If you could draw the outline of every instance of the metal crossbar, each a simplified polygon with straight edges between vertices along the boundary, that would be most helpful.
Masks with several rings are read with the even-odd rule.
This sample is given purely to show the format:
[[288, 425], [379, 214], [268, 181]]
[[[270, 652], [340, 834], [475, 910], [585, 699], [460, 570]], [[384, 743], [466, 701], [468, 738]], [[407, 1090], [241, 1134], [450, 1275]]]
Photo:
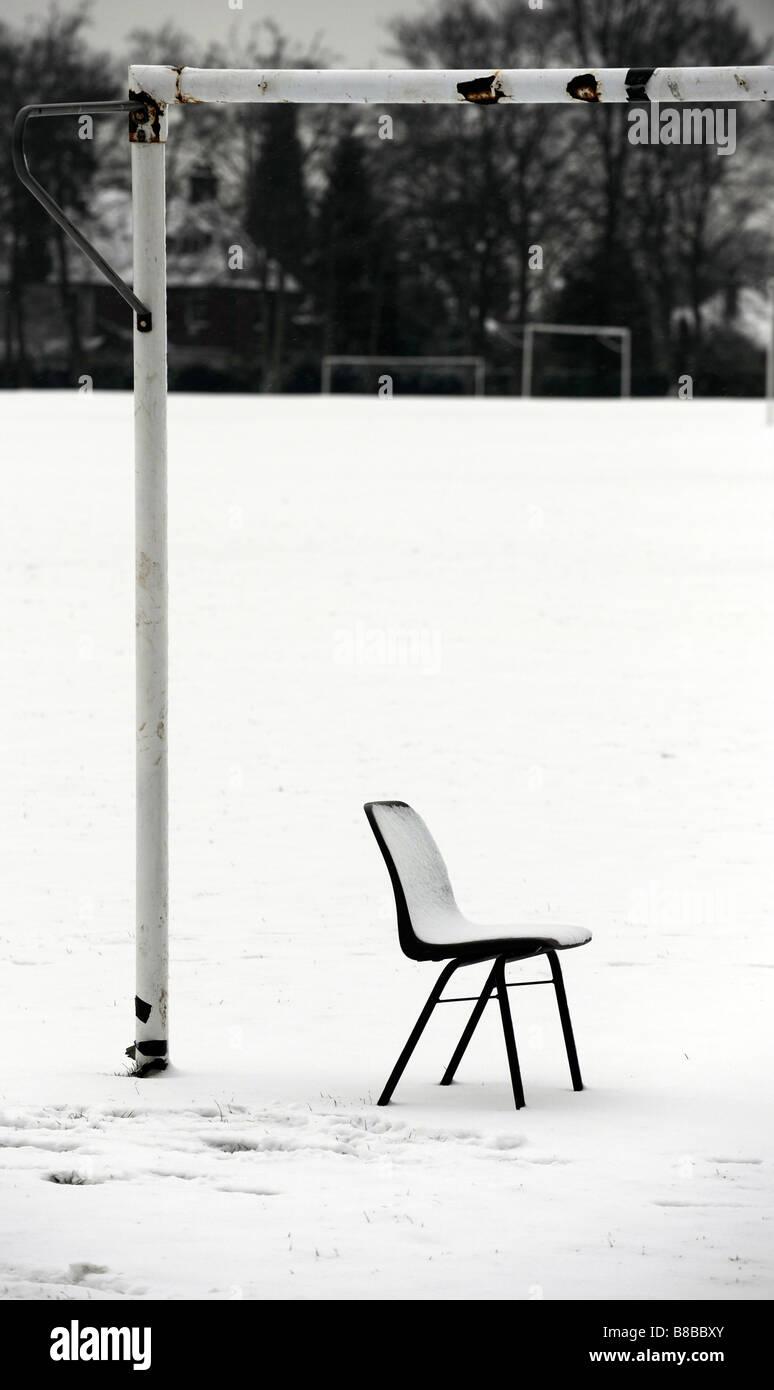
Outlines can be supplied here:
[[574, 104], [650, 102], [729, 102], [774, 100], [774, 66], [644, 68], [490, 69], [440, 70], [257, 70], [134, 65], [130, 69], [131, 89], [165, 105], [210, 103], [433, 104]]

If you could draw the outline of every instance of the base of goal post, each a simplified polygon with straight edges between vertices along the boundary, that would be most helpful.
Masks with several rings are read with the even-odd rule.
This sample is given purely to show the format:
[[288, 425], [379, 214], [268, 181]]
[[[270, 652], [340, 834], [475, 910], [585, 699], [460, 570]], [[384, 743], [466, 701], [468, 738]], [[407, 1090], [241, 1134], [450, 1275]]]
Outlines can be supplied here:
[[169, 1064], [167, 1058], [155, 1057], [138, 1060], [136, 1044], [132, 1044], [125, 1049], [125, 1055], [137, 1064], [132, 1070], [132, 1075], [141, 1078], [167, 1070]]

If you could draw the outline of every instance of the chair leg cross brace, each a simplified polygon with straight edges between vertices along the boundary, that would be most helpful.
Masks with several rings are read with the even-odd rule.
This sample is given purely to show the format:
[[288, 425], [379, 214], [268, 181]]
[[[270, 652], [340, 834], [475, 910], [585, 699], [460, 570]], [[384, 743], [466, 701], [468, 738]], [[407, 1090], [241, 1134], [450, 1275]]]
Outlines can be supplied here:
[[[497, 957], [441, 1080], [442, 1086], [451, 1084], [493, 992], [497, 995], [516, 1110], [525, 1104], [519, 1061], [505, 977], [506, 957]], [[461, 958], [447, 963], [436, 982], [378, 1101], [379, 1106], [387, 1105], [436, 1006], [441, 1000], [441, 995], [452, 974], [460, 967], [472, 963]], [[547, 950], [546, 954], [551, 970], [574, 1090], [581, 1091], [583, 1086], [561, 969], [555, 951]]]

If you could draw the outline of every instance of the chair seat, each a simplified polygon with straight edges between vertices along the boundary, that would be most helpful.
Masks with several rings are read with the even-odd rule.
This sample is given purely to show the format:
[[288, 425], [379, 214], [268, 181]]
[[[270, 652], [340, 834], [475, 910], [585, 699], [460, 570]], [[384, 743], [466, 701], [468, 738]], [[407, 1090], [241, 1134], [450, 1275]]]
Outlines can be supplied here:
[[546, 923], [495, 925], [472, 923], [459, 912], [447, 911], [434, 916], [428, 915], [415, 924], [416, 939], [432, 959], [443, 959], [473, 955], [483, 959], [489, 955], [506, 954], [523, 957], [539, 954], [547, 950], [570, 949], [587, 943], [593, 938], [586, 928], [574, 925]]

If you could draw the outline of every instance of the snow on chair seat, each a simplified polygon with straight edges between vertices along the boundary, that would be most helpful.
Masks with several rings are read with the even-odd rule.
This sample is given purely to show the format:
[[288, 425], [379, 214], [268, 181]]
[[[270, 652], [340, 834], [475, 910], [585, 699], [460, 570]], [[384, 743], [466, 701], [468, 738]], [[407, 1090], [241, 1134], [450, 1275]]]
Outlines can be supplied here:
[[[585, 928], [575, 926], [481, 925], [469, 922], [458, 908], [443, 858], [423, 819], [407, 804], [400, 801], [369, 802], [363, 807], [387, 866], [395, 897], [400, 945], [405, 955], [415, 960], [444, 960], [448, 962], [436, 983], [379, 1100], [379, 1105], [387, 1105], [437, 1003], [464, 1002], [440, 997], [451, 975], [460, 967], [493, 959], [494, 963], [441, 1083], [450, 1084], [493, 991], [497, 993], [516, 1109], [525, 1103], [507, 989], [528, 984], [554, 984], [574, 1090], [583, 1089], [561, 969], [555, 952], [586, 944], [592, 936]], [[545, 954], [551, 970], [551, 980], [505, 982], [505, 964]]]

